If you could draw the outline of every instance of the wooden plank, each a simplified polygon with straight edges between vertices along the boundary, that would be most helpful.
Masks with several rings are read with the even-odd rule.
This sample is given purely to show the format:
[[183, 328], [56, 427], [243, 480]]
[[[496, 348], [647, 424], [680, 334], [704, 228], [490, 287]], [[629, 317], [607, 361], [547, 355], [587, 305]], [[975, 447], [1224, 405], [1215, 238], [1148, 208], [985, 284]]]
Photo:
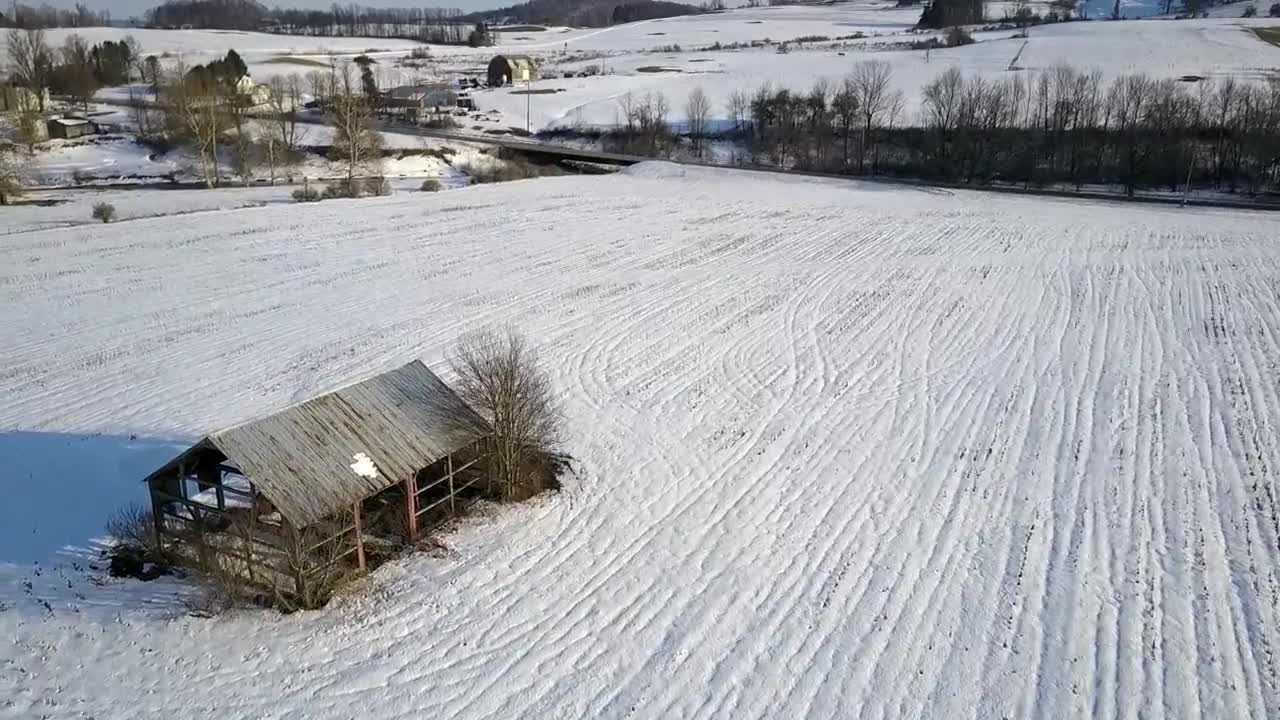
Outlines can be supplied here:
[[359, 571], [364, 572], [366, 568], [365, 556], [362, 537], [361, 518], [361, 504], [358, 500], [354, 505], [354, 519], [357, 553], [357, 563]]
[[[426, 485], [417, 486], [417, 495], [420, 496], [426, 491], [449, 481], [449, 475], [447, 474]], [[477, 458], [453, 469], [453, 473], [455, 476], [461, 472], [471, 467], [480, 461], [482, 458]]]
[[450, 511], [451, 515], [456, 513], [454, 478], [454, 471], [452, 455], [451, 453], [446, 456], [448, 473]]
[[417, 511], [419, 516], [420, 516], [437, 507], [451, 500], [450, 496], [446, 496], [426, 506], [421, 508]]
[[309, 554], [330, 543], [338, 541], [348, 533], [358, 528], [354, 525], [345, 527], [334, 534], [312, 545], [305, 550], [305, 554]]
[[416, 473], [410, 473], [405, 482], [405, 497], [407, 517], [407, 526], [410, 543], [416, 542], [417, 536], [417, 516], [415, 512], [416, 501], [417, 497], [416, 492]]
[[[279, 527], [265, 522], [260, 525], [268, 531], [257, 535], [256, 533], [253, 542], [272, 548], [281, 552], [288, 552], [282, 544], [276, 544], [264, 538], [278, 538], [279, 534], [272, 532]], [[197, 523], [191, 518], [180, 515], [161, 505], [159, 513], [181, 521], [185, 523]], [[165, 534], [175, 537], [181, 537], [174, 531], [169, 530], [166, 525]], [[241, 537], [233, 533], [221, 532], [219, 534], [231, 537]]]
[[211, 506], [188, 499], [174, 496], [160, 490], [155, 490], [153, 496], [172, 502], [177, 502], [195, 511], [205, 512], [215, 514], [223, 515], [227, 514], [227, 510]]

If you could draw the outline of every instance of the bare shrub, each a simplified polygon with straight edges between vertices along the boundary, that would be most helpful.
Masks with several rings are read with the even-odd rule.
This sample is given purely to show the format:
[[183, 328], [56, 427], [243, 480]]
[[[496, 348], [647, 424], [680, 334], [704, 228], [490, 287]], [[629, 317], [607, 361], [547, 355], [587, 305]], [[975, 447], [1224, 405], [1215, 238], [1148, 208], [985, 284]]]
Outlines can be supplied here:
[[132, 503], [116, 510], [107, 520], [104, 529], [114, 542], [106, 554], [109, 560], [109, 573], [114, 577], [125, 577], [148, 581], [169, 573], [169, 559], [157, 543], [150, 509], [138, 503]]
[[321, 197], [324, 199], [358, 197], [361, 190], [360, 180], [358, 178], [350, 181], [343, 179], [335, 181], [326, 186], [323, 191]]
[[144, 550], [154, 550], [154, 530], [151, 510], [139, 503], [131, 503], [115, 511], [106, 521], [105, 530], [117, 543]]
[[92, 210], [92, 217], [104, 223], [110, 223], [116, 216], [116, 210], [113, 204], [105, 202], [95, 203]]
[[297, 202], [315, 202], [321, 200], [321, 192], [318, 190], [307, 185], [306, 187], [297, 189], [292, 192], [292, 198]]
[[420, 190], [424, 192], [437, 192], [443, 189], [438, 179], [430, 178], [423, 181], [422, 185], [420, 186]]
[[355, 569], [349, 561], [353, 557], [347, 554], [354, 539], [349, 532], [334, 533], [335, 528], [350, 527], [354, 517], [349, 513], [343, 513], [327, 522], [321, 523], [300, 530], [287, 525], [283, 534], [283, 568], [291, 580], [272, 584], [271, 605], [284, 612], [322, 608], [337, 590], [355, 577]]
[[9, 205], [10, 201], [23, 195], [29, 169], [32, 163], [31, 155], [20, 151], [15, 146], [0, 144], [0, 206]]
[[446, 115], [439, 115], [431, 118], [423, 123], [423, 127], [431, 129], [455, 129], [461, 126], [452, 116]]
[[972, 35], [962, 27], [958, 26], [952, 26], [946, 33], [945, 40], [947, 47], [958, 47], [973, 44], [976, 42]]
[[552, 455], [561, 440], [563, 420], [562, 410], [535, 351], [524, 337], [512, 329], [503, 331], [485, 330], [466, 336], [459, 341], [450, 356], [450, 364], [457, 378], [459, 395], [493, 425], [494, 433], [491, 443], [492, 468], [495, 489], [501, 499], [510, 500], [538, 492], [549, 483], [542, 473], [532, 471], [542, 459]]
[[286, 613], [323, 607], [337, 590], [355, 576], [357, 571], [352, 514], [348, 510], [299, 530], [288, 523], [279, 524], [262, 522], [254, 511], [237, 517], [217, 531], [205, 530], [194, 524], [187, 541], [188, 556], [184, 562], [200, 591], [186, 601], [189, 613], [199, 616], [211, 616], [235, 606], [255, 605], [274, 608]]
[[557, 175], [562, 174], [553, 166], [541, 166], [533, 164], [522, 158], [518, 158], [479, 165], [471, 164], [463, 168], [475, 184], [481, 184], [512, 181], [538, 177], [546, 175]]

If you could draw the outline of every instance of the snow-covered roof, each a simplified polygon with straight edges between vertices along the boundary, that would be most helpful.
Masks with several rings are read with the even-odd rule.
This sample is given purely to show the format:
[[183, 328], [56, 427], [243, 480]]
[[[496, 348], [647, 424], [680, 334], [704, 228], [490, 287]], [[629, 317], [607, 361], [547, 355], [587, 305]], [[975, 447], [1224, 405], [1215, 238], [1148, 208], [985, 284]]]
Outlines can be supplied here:
[[400, 368], [326, 393], [268, 416], [211, 434], [155, 472], [147, 480], [173, 473], [179, 463], [201, 450], [216, 449], [236, 464], [285, 517], [298, 526], [306, 526], [408, 478], [422, 468], [490, 431], [487, 423], [420, 361], [415, 361]]
[[408, 85], [396, 87], [388, 91], [389, 96], [395, 98], [416, 98], [429, 93], [446, 92], [455, 92], [456, 90], [453, 86], [447, 83], [425, 83], [427, 84]]
[[52, 121], [60, 125], [69, 127], [82, 126], [89, 124], [89, 120], [78, 118], [54, 118]]

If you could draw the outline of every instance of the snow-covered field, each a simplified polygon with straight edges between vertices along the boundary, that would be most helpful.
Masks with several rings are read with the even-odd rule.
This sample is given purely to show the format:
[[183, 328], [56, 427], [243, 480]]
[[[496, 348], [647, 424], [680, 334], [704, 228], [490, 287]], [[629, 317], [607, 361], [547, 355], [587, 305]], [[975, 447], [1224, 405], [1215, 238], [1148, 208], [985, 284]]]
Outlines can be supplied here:
[[[7, 235], [0, 273], [0, 493], [0, 717], [176, 718], [210, 716], [297, 718], [1053, 717], [1264, 718], [1280, 716], [1280, 551], [1277, 524], [1280, 328], [1275, 222], [1273, 215], [980, 195], [643, 165], [617, 176], [545, 179], [443, 193], [241, 210]], [[418, 356], [438, 367], [448, 343], [466, 329], [511, 320], [535, 337], [567, 408], [569, 445], [578, 467], [560, 494], [478, 516], [445, 538], [450, 552], [391, 563], [325, 610], [284, 617], [251, 611], [211, 620], [185, 617], [171, 600], [179, 582], [94, 581], [80, 550], [99, 528], [68, 538], [63, 507], [86, 516], [143, 493], [138, 478], [175, 444]]]
[[[1180, 20], [1069, 23], [1031, 28], [1029, 39], [1015, 38], [1011, 30], [975, 33], [979, 42], [964, 47], [926, 51], [895, 48], [890, 45], [928, 37], [914, 34], [883, 35], [862, 40], [812, 44], [780, 55], [771, 47], [748, 50], [694, 52], [690, 49], [707, 45], [675, 34], [661, 40], [681, 44], [684, 53], [623, 53], [577, 61], [548, 62], [548, 71], [578, 70], [598, 64], [611, 73], [601, 77], [541, 80], [534, 87], [558, 92], [527, 97], [516, 93], [524, 88], [506, 88], [474, 93], [479, 108], [501, 110], [511, 125], [523, 125], [527, 111], [535, 128], [582, 125], [606, 126], [619, 124], [619, 98], [628, 93], [662, 92], [670, 99], [672, 120], [683, 122], [685, 100], [694, 88], [702, 88], [713, 101], [712, 118], [728, 118], [728, 97], [735, 91], [752, 92], [766, 82], [805, 92], [821, 77], [837, 84], [859, 61], [874, 60], [890, 64], [894, 86], [905, 94], [904, 121], [915, 121], [923, 87], [951, 66], [995, 80], [1015, 75], [1027, 81], [1061, 63], [1087, 70], [1099, 69], [1107, 79], [1138, 71], [1160, 78], [1190, 76], [1260, 80], [1275, 73], [1280, 64], [1280, 48], [1262, 41], [1248, 28], [1275, 24], [1276, 20]], [[823, 10], [830, 17], [827, 30], [817, 33], [837, 38], [867, 20], [851, 20], [845, 29], [835, 17], [843, 6]], [[861, 19], [871, 12], [902, 13], [898, 9], [850, 13]], [[772, 32], [774, 41], [797, 36]], [[599, 35], [592, 41], [607, 42]]]
[[[499, 32], [496, 48], [431, 47], [432, 60], [408, 67], [400, 63], [416, 43], [368, 38], [316, 38], [216, 31], [130, 31], [123, 29], [91, 29], [84, 31], [92, 41], [133, 33], [147, 52], [167, 52], [195, 63], [224, 53], [233, 47], [242, 54], [255, 78], [322, 70], [326, 63], [366, 51], [378, 61], [377, 73], [386, 85], [481, 76], [488, 61], [497, 52], [531, 53], [542, 61], [544, 79], [535, 83], [536, 96], [517, 94], [523, 87], [472, 92], [479, 109], [502, 114], [481, 124], [486, 128], [524, 127], [527, 113], [535, 130], [561, 126], [610, 126], [619, 122], [618, 100], [627, 93], [663, 92], [668, 98], [673, 122], [683, 122], [685, 98], [700, 86], [713, 100], [712, 119], [726, 120], [728, 99], [734, 91], [752, 91], [766, 81], [805, 92], [821, 77], [838, 83], [859, 61], [880, 60], [892, 66], [893, 84], [905, 94], [905, 121], [914, 120], [923, 86], [951, 66], [996, 79], [1016, 74], [1028, 80], [1063, 62], [1110, 77], [1140, 71], [1160, 78], [1191, 75], [1261, 80], [1280, 68], [1280, 48], [1259, 40], [1249, 28], [1274, 25], [1274, 18], [1239, 19], [1244, 4], [1235, 3], [1230, 16], [1198, 20], [1153, 19], [1121, 22], [1093, 21], [1032, 27], [1029, 40], [1013, 37], [1013, 30], [976, 32], [977, 44], [931, 51], [904, 49], [904, 44], [930, 35], [910, 32], [920, 15], [919, 7], [900, 8], [888, 0], [856, 0], [828, 6], [742, 8], [720, 13], [653, 20], [600, 29], [547, 28], [543, 31]], [[779, 55], [773, 45], [752, 49], [701, 51], [711, 45], [764, 41], [791, 42], [791, 52]], [[594, 66], [604, 73], [598, 77], [562, 77]], [[990, 21], [999, 21], [1004, 6], [993, 2], [987, 10]], [[803, 37], [828, 37], [831, 41], [792, 42]], [[50, 36], [54, 41], [71, 31], [55, 31]], [[677, 44], [681, 52], [658, 51]], [[867, 37], [844, 40], [857, 32]]]
[[[28, 174], [31, 185], [48, 187], [87, 183], [197, 181], [201, 179], [197, 157], [181, 147], [160, 153], [126, 135], [114, 134], [88, 137], [71, 141], [56, 140], [38, 144], [32, 169]], [[402, 133], [381, 132], [387, 154], [380, 165], [380, 173], [387, 178], [433, 177], [448, 180], [464, 180], [461, 166], [485, 161], [484, 146], [468, 142], [446, 141]], [[277, 174], [282, 178], [287, 175], [297, 178], [333, 178], [346, 173], [343, 164], [309, 151], [299, 163]], [[301, 147], [332, 145], [334, 131], [327, 125], [299, 125], [298, 143]], [[231, 150], [224, 147], [220, 152], [224, 182], [233, 184], [241, 179], [232, 177]], [[270, 174], [264, 163], [255, 169], [255, 177], [265, 180]], [[428, 151], [450, 152], [446, 160]]]

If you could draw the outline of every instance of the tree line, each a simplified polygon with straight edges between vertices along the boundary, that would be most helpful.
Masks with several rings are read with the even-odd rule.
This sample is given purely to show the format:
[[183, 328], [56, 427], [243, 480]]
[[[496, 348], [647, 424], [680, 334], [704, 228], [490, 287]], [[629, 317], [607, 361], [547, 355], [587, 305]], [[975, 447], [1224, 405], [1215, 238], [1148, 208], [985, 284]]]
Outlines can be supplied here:
[[722, 109], [722, 127], [711, 127], [712, 105], [701, 89], [694, 89], [684, 106], [687, 124], [679, 134], [667, 120], [671, 104], [660, 92], [619, 100], [619, 130], [603, 138], [607, 147], [620, 152], [655, 155], [689, 152], [702, 156], [713, 141], [727, 141], [735, 164], [771, 165], [832, 173], [899, 176], [978, 185], [998, 183], [1029, 187], [1102, 185], [1122, 188], [1129, 196], [1140, 190], [1180, 191], [1188, 187], [1252, 194], [1280, 192], [1280, 77], [1257, 83], [1228, 78], [1191, 83], [1134, 73], [1107, 80], [1100, 74], [1062, 65], [1037, 74], [994, 79], [949, 68], [924, 86], [916, 116], [908, 117], [905, 95], [894, 88], [889, 64], [867, 60], [838, 82], [819, 78], [807, 92], [764, 83], [754, 91], [733, 91]]
[[276, 33], [315, 36], [354, 36], [410, 39], [439, 44], [463, 44], [469, 42], [472, 25], [464, 20], [460, 10], [444, 8], [378, 8], [351, 4], [345, 5], [334, 4], [328, 9], [269, 8], [253, 0], [167, 0], [146, 12], [144, 19], [147, 25], [153, 27], [180, 27], [187, 26], [218, 29], [259, 30]]
[[700, 8], [685, 4], [663, 0], [530, 0], [524, 3], [489, 11], [475, 13], [471, 16], [480, 20], [542, 25], [570, 25], [580, 27], [606, 27], [618, 23], [695, 14], [703, 12]]
[[0, 10], [0, 27], [27, 29], [38, 29], [60, 27], [84, 27], [107, 26], [111, 23], [110, 11], [95, 12], [79, 2], [71, 9], [57, 8], [46, 3], [36, 7], [13, 2], [6, 11]]

